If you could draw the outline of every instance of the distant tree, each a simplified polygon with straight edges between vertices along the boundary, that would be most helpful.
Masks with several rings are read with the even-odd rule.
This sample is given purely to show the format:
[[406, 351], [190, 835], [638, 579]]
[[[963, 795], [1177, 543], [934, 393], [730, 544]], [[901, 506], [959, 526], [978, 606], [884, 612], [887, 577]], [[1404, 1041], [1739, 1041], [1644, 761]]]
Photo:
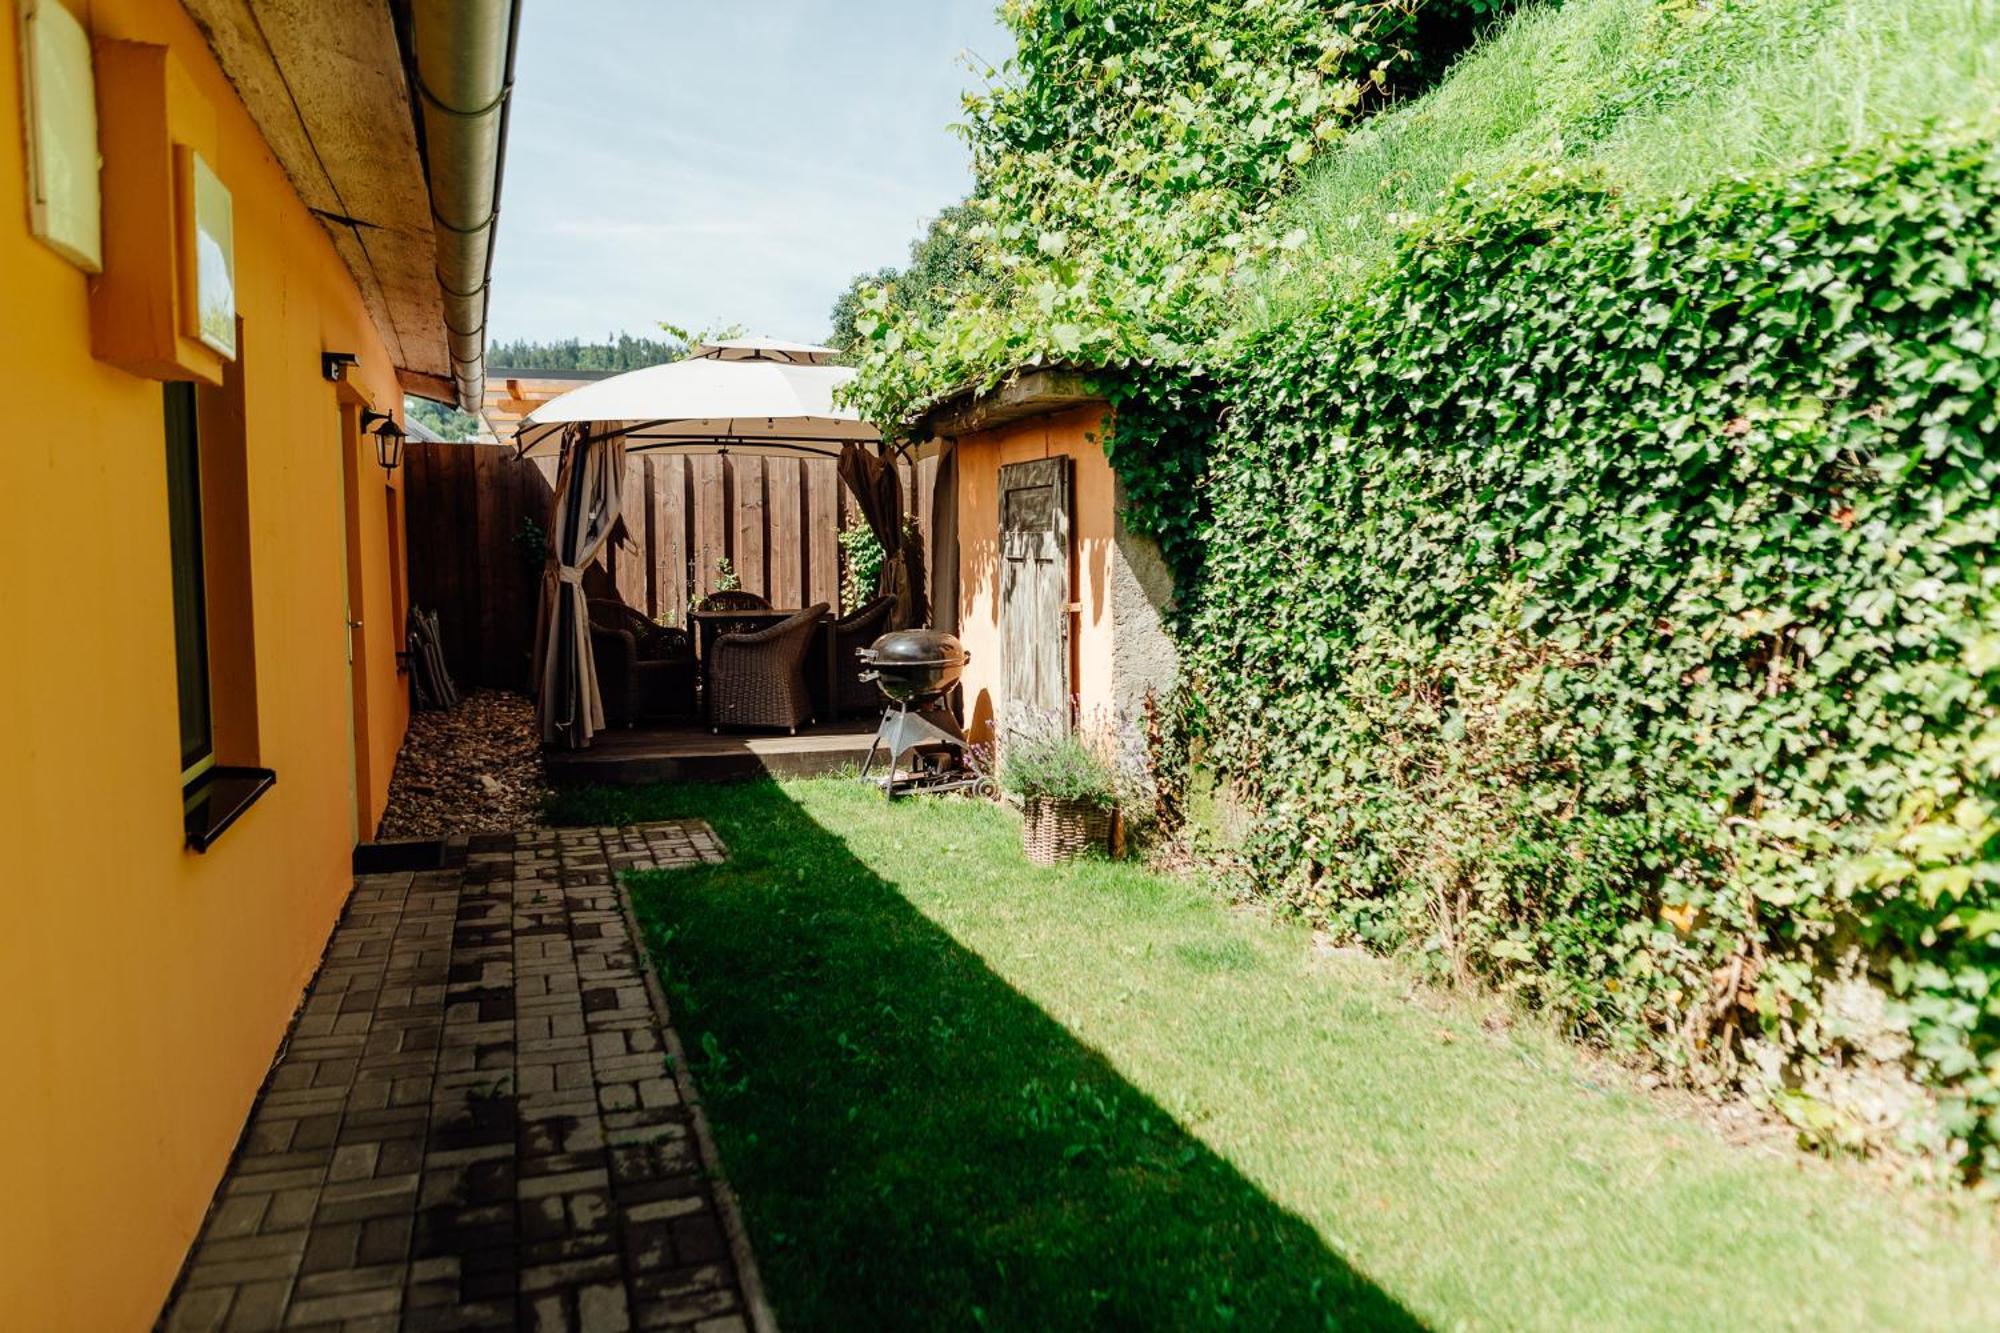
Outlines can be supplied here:
[[836, 300], [831, 313], [830, 344], [845, 354], [856, 350], [862, 341], [854, 327], [861, 292], [870, 288], [889, 288], [891, 309], [918, 313], [926, 324], [945, 314], [958, 294], [986, 284], [984, 253], [974, 232], [978, 219], [973, 209], [963, 202], [944, 209], [910, 247], [908, 264], [901, 269], [886, 267], [856, 276]]
[[677, 360], [686, 354], [688, 344], [677, 338], [638, 337], [627, 333], [606, 336], [603, 341], [586, 343], [577, 338], [546, 342], [523, 340], [496, 341], [489, 346], [486, 360], [490, 367], [513, 369], [621, 372]]
[[853, 324], [860, 309], [861, 293], [869, 289], [890, 287], [898, 281], [903, 271], [893, 266], [886, 266], [876, 270], [855, 275], [836, 299], [830, 315], [831, 328], [828, 343], [843, 353], [850, 353], [862, 341]]
[[601, 342], [585, 342], [577, 338], [545, 342], [525, 340], [496, 341], [488, 346], [487, 366], [511, 369], [561, 371], [622, 372], [682, 359], [696, 345], [741, 337], [745, 329], [739, 323], [694, 329], [662, 321], [658, 326], [665, 338], [635, 336], [628, 333], [609, 335]]
[[459, 442], [473, 438], [479, 431], [478, 419], [451, 406], [412, 396], [406, 396], [404, 400], [406, 418], [419, 422], [446, 441]]

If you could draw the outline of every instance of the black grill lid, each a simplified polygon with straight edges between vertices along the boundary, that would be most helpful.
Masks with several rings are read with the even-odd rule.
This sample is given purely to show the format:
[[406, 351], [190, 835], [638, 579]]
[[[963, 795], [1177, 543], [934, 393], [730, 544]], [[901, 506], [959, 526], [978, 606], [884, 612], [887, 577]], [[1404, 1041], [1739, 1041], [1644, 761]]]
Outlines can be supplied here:
[[961, 643], [952, 635], [937, 630], [909, 629], [889, 633], [877, 639], [866, 651], [868, 659], [878, 667], [958, 665], [965, 663], [967, 655]]

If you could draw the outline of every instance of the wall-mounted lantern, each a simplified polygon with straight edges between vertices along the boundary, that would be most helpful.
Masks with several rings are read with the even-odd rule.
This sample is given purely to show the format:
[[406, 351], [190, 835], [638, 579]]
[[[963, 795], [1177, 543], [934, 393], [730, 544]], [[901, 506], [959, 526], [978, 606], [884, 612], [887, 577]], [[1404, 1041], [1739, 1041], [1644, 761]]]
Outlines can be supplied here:
[[374, 434], [378, 461], [385, 473], [392, 473], [400, 464], [406, 434], [389, 413], [364, 409], [361, 421], [362, 432]]

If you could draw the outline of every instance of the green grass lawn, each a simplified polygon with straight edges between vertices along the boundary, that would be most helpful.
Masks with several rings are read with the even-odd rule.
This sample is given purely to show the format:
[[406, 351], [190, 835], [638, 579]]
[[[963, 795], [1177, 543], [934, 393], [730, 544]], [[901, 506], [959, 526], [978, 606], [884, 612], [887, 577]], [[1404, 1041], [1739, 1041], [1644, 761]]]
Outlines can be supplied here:
[[1530, 1030], [1492, 1034], [1456, 1006], [1419, 1003], [1389, 966], [1315, 955], [1304, 932], [1235, 915], [1199, 888], [1126, 864], [1094, 862], [1043, 872], [1025, 864], [1014, 818], [995, 806], [953, 801], [884, 802], [855, 782], [827, 781], [565, 794], [554, 813], [571, 823], [702, 816], [731, 848], [726, 866], [633, 877], [633, 897], [664, 979], [781, 1323], [787, 1328], [1535, 1328], [2000, 1327], [1994, 1222], [1791, 1153], [1736, 1147], [1594, 1072], [1584, 1057]]

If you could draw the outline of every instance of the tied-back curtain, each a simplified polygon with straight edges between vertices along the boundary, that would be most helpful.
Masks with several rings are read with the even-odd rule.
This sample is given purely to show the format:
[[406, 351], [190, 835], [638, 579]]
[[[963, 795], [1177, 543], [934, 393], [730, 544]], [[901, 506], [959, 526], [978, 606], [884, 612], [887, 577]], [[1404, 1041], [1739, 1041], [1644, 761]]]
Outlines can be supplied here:
[[931, 622], [934, 628], [956, 635], [958, 631], [959, 567], [958, 544], [958, 485], [955, 441], [947, 440], [942, 446], [934, 479], [931, 533]]
[[837, 468], [839, 475], [854, 497], [864, 519], [885, 553], [893, 552], [899, 544], [902, 507], [900, 477], [892, 463], [857, 443], [843, 445]]
[[924, 623], [928, 613], [923, 590], [923, 557], [914, 544], [903, 542], [903, 498], [899, 471], [892, 460], [871, 452], [863, 445], [851, 443], [843, 447], [837, 469], [884, 554], [878, 593], [896, 598], [889, 628], [905, 628]]
[[907, 525], [906, 539], [900, 547], [900, 562], [902, 569], [902, 587], [899, 591], [899, 608], [904, 611], [904, 626], [929, 626], [931, 610], [926, 591], [926, 559], [921, 537], [913, 521]]
[[619, 522], [626, 453], [623, 437], [590, 441], [582, 425], [568, 427], [555, 489], [537, 621], [535, 658], [538, 719], [543, 742], [583, 749], [605, 724], [592, 647], [582, 572], [601, 552]]

